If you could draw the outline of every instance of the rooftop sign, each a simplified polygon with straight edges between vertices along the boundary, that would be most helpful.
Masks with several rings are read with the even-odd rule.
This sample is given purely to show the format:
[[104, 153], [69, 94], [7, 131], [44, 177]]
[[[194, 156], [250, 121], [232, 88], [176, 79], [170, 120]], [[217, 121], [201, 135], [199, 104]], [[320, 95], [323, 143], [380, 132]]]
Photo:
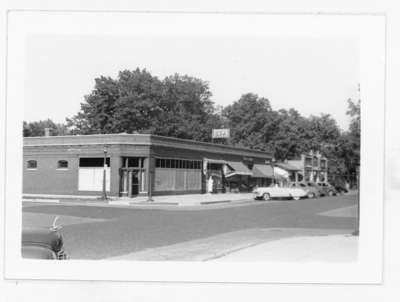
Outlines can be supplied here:
[[230, 129], [212, 129], [212, 136], [213, 140], [215, 138], [230, 138]]

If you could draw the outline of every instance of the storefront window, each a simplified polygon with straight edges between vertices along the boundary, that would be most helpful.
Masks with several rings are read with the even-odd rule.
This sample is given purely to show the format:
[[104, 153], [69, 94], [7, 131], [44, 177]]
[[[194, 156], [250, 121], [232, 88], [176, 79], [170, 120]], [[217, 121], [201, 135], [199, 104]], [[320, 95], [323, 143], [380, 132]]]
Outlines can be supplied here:
[[186, 160], [176, 159], [171, 159], [157, 158], [156, 161], [156, 168], [161, 168], [182, 169], [201, 169], [201, 161]]

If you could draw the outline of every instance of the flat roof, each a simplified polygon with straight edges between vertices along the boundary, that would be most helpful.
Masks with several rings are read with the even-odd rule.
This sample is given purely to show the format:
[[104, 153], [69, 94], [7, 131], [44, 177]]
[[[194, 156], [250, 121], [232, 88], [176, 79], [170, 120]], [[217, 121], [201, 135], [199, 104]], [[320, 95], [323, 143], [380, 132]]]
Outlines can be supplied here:
[[80, 135], [56, 136], [24, 137], [23, 142], [25, 147], [55, 146], [86, 145], [150, 145], [177, 148], [188, 149], [192, 150], [234, 154], [246, 156], [269, 158], [273, 156], [270, 152], [255, 150], [248, 148], [203, 142], [193, 140], [147, 134], [134, 134], [120, 133], [118, 134], [102, 134]]

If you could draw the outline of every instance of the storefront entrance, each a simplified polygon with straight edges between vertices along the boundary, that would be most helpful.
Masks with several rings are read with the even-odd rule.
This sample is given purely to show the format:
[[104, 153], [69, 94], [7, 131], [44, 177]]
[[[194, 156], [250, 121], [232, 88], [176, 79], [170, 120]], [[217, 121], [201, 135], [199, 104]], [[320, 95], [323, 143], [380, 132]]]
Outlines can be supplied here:
[[224, 164], [213, 162], [207, 164], [207, 171], [206, 175], [207, 185], [206, 185], [208, 194], [209, 193], [225, 193], [225, 189], [226, 181], [224, 176], [223, 169]]
[[144, 166], [144, 158], [131, 157], [123, 158], [124, 167], [120, 169], [120, 196], [134, 197], [142, 193], [146, 193], [146, 176]]

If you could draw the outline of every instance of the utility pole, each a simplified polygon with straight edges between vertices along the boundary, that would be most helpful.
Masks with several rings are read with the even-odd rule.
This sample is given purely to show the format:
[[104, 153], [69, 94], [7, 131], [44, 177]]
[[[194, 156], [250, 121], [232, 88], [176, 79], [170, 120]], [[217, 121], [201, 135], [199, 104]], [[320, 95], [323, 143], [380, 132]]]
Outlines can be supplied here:
[[357, 164], [356, 169], [356, 174], [357, 192], [357, 222], [356, 229], [352, 234], [352, 235], [357, 236], [359, 236], [360, 228], [360, 168]]
[[274, 167], [275, 161], [276, 161], [274, 157], [271, 159], [271, 163], [273, 175], [273, 182], [274, 186], [276, 184], [275, 173]]
[[107, 161], [107, 145], [104, 145], [104, 151], [103, 149], [104, 154], [103, 167], [103, 183], [102, 198], [103, 200], [107, 200], [106, 187], [106, 179]]
[[147, 202], [152, 202], [154, 201], [152, 197], [152, 185], [153, 173], [150, 169], [150, 171], [148, 171], [149, 175], [148, 180], [149, 182], [148, 187], [149, 185], [148, 192], [148, 197]]

